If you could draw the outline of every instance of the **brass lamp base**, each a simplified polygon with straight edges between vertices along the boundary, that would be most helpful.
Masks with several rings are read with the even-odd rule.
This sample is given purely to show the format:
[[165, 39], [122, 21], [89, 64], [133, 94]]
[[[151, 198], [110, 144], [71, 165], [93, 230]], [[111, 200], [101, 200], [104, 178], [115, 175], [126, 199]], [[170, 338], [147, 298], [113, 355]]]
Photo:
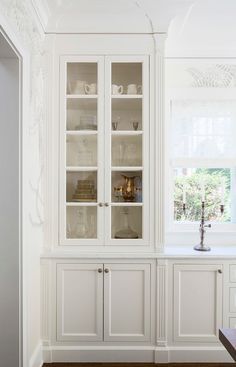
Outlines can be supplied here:
[[209, 251], [212, 249], [210, 247], [203, 244], [204, 245], [200, 244], [197, 244], [199, 245], [194, 246], [194, 250], [199, 251], [205, 251], [203, 252], [207, 251]]

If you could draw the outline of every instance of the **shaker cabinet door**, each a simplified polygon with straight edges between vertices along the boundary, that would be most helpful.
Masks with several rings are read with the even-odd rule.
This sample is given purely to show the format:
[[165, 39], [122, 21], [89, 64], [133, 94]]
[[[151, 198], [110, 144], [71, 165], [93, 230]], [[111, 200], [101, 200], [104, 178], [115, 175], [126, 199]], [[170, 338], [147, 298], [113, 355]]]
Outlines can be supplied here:
[[57, 264], [57, 341], [101, 341], [103, 337], [103, 264]]
[[174, 340], [188, 342], [217, 342], [218, 338], [218, 330], [222, 325], [222, 265], [203, 264], [193, 265], [176, 264], [174, 267], [174, 302], [173, 306], [174, 324]]
[[150, 264], [104, 264], [104, 341], [146, 341], [150, 340]]

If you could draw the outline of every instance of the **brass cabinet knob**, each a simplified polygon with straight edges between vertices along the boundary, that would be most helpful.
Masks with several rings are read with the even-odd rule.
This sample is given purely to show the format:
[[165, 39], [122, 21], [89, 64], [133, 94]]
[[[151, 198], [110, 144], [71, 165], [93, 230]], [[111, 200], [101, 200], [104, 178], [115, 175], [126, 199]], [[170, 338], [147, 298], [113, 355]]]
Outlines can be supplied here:
[[107, 203], [106, 201], [105, 206], [108, 207], [109, 205], [108, 201]]
[[103, 207], [103, 203], [100, 202], [98, 205], [99, 207]]
[[218, 269], [218, 273], [221, 274], [222, 274], [222, 270], [220, 269]]
[[98, 268], [98, 273], [102, 273], [103, 269], [102, 271], [102, 268]]
[[109, 273], [109, 269], [107, 268], [105, 268], [105, 273]]

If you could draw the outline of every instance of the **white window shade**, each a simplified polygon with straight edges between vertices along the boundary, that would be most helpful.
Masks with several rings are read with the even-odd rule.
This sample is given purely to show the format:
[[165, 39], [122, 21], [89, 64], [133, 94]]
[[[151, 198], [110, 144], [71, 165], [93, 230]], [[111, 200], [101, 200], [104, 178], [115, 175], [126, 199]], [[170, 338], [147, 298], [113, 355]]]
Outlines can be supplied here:
[[185, 158], [232, 159], [236, 158], [236, 100], [199, 101], [186, 99], [181, 101], [175, 100], [171, 100], [171, 109], [172, 149], [171, 153], [172, 159]]

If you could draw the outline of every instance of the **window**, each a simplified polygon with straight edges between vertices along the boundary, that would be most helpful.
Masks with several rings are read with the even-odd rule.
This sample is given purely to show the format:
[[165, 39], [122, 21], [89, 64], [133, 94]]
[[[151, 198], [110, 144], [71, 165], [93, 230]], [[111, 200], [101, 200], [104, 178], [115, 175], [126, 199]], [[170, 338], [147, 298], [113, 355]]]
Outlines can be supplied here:
[[[172, 99], [170, 107], [171, 117], [171, 143], [170, 162], [172, 171], [173, 193], [172, 201], [173, 201], [172, 217], [174, 222], [180, 223], [183, 222], [188, 223], [199, 221], [201, 216], [201, 212], [200, 208], [202, 199], [202, 190], [204, 190], [204, 200], [206, 204], [206, 219], [219, 223], [236, 223], [235, 212], [236, 212], [234, 196], [234, 191], [236, 179], [236, 167], [235, 163], [236, 153], [236, 100], [186, 100], [188, 99], [176, 100]], [[183, 207], [183, 202], [185, 202], [186, 210], [184, 214]], [[221, 205], [224, 205], [224, 212], [221, 211]]]
[[182, 232], [196, 230], [201, 217], [201, 203], [204, 199], [206, 209], [205, 213], [206, 219], [212, 223], [212, 232], [236, 231], [236, 93], [235, 88], [216, 88], [204, 86], [183, 88], [179, 86], [168, 90], [167, 107], [167, 118], [169, 122], [167, 134], [168, 143], [167, 148], [168, 183], [167, 198], [168, 207], [166, 212], [167, 230], [171, 232]]

